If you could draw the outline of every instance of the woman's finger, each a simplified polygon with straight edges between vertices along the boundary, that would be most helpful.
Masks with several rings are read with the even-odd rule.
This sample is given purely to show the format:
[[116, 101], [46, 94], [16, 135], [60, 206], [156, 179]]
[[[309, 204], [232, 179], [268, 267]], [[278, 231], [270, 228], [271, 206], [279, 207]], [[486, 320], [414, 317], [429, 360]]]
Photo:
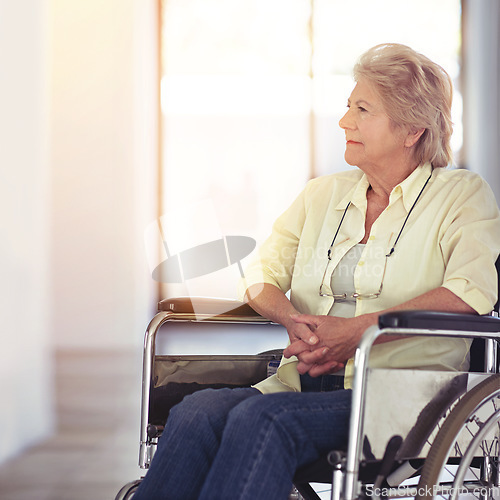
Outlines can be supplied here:
[[310, 367], [308, 372], [310, 376], [314, 377], [331, 374], [336, 372], [343, 368], [343, 364], [333, 361], [328, 363], [320, 364], [316, 364]]
[[319, 348], [312, 351], [305, 351], [296, 355], [300, 361], [311, 365], [324, 362], [324, 357], [329, 353], [329, 349], [326, 347], [322, 347], [324, 348]]
[[296, 368], [299, 374], [303, 375], [309, 372], [310, 370], [314, 365], [307, 364], [299, 361]]
[[305, 342], [301, 340], [297, 340], [285, 348], [283, 352], [283, 356], [287, 358], [298, 355], [305, 351], [310, 351], [311, 348], [310, 345]]
[[318, 317], [313, 315], [299, 314], [300, 315], [290, 315], [291, 319], [297, 323], [305, 324], [311, 327], [316, 328], [319, 324], [319, 319]]
[[312, 331], [308, 325], [294, 322], [292, 327], [288, 326], [287, 330], [290, 340], [292, 343], [296, 340], [302, 340], [310, 345], [314, 345], [318, 343], [319, 339]]

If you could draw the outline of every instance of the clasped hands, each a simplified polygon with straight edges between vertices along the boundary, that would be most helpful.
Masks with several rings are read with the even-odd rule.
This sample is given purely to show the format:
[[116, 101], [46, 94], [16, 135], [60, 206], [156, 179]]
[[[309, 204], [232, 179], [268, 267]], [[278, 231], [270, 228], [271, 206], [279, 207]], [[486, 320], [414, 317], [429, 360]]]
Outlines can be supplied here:
[[352, 318], [340, 318], [336, 317], [299, 314], [290, 316], [290, 320], [286, 326], [290, 340], [290, 345], [284, 350], [283, 354], [287, 359], [295, 355], [298, 359], [297, 371], [301, 374], [309, 373], [313, 377], [333, 373], [342, 369], [349, 358], [353, 356], [359, 339], [353, 330]]

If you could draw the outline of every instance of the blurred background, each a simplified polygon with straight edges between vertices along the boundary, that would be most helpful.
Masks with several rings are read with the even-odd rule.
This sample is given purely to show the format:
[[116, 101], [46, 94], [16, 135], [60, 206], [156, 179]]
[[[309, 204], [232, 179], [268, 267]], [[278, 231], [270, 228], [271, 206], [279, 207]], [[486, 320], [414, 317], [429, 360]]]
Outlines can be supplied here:
[[348, 168], [343, 159], [344, 135], [338, 125], [353, 85], [351, 70], [358, 56], [376, 43], [397, 42], [408, 44], [441, 64], [451, 74], [455, 86], [453, 147], [456, 167], [472, 169], [485, 177], [500, 201], [500, 1], [491, 0], [231, 0], [0, 0], [0, 191], [1, 221], [0, 446], [0, 499], [43, 499], [112, 498], [121, 484], [139, 476], [137, 465], [141, 342], [158, 299], [176, 295], [236, 297], [235, 284], [240, 274], [237, 264], [183, 283], [157, 283], [151, 273], [167, 256], [226, 235], [244, 235], [261, 242], [273, 222], [310, 178]]

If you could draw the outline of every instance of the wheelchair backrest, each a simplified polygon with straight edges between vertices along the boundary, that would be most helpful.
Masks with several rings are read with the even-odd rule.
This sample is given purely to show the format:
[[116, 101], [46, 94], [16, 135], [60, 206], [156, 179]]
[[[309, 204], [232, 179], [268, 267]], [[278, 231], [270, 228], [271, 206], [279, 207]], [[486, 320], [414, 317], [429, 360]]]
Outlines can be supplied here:
[[[484, 370], [485, 350], [486, 341], [483, 339], [475, 339], [472, 343], [470, 351], [470, 367], [469, 371], [474, 372], [481, 372]], [[495, 265], [497, 273], [497, 301], [494, 307], [494, 312], [498, 314], [500, 305], [500, 256], [496, 261]], [[500, 342], [497, 346], [497, 351], [500, 351]]]

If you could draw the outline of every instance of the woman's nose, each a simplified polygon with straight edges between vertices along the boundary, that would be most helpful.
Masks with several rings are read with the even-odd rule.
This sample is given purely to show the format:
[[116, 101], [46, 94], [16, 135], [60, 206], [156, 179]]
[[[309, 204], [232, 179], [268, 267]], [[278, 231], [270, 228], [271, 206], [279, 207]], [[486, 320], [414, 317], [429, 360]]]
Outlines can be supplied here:
[[353, 127], [352, 121], [350, 118], [350, 109], [348, 109], [346, 113], [344, 115], [339, 121], [339, 126], [343, 129], [352, 129]]

